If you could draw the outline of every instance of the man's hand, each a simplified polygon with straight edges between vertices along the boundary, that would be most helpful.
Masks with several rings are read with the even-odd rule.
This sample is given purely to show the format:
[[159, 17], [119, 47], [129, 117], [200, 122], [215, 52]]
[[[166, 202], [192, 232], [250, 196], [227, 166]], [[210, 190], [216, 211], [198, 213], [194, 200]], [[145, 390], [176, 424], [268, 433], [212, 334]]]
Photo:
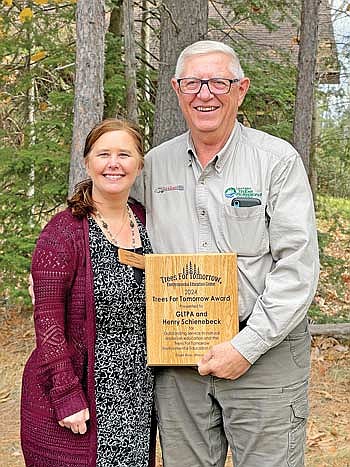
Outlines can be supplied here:
[[212, 375], [221, 378], [234, 380], [242, 376], [250, 368], [251, 364], [234, 348], [230, 342], [225, 342], [214, 346], [206, 353], [198, 363], [198, 371], [200, 375]]
[[72, 430], [73, 433], [78, 434], [85, 434], [87, 430], [87, 428], [86, 421], [89, 420], [89, 409], [87, 408], [63, 419], [58, 422], [60, 426], [65, 427]]

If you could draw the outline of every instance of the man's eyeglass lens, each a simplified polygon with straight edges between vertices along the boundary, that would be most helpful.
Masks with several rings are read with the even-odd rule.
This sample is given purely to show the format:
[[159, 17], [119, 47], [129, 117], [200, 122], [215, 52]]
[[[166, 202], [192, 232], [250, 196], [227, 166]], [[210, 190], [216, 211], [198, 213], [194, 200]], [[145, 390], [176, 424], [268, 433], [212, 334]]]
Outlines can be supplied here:
[[177, 80], [180, 88], [180, 92], [187, 94], [195, 94], [199, 93], [201, 89], [204, 84], [208, 86], [210, 93], [215, 94], [225, 94], [229, 92], [231, 87], [231, 83], [236, 83], [240, 81], [239, 79], [222, 79], [214, 78], [206, 80], [197, 79], [193, 78], [182, 78]]

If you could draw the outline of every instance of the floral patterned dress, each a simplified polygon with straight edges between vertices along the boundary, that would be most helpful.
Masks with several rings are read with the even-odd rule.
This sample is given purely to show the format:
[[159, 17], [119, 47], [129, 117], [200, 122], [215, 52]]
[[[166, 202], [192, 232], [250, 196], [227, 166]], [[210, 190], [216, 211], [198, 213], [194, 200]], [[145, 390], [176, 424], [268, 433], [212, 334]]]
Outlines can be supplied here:
[[[144, 271], [120, 263], [117, 254], [118, 248], [109, 242], [93, 218], [89, 218], [89, 239], [94, 279], [94, 291], [96, 314], [95, 381], [97, 424], [97, 467], [147, 467], [149, 458], [151, 416], [153, 400], [153, 377], [152, 370], [146, 366], [145, 321], [145, 286]], [[143, 225], [137, 220], [142, 246], [137, 253], [151, 253], [151, 246]]]

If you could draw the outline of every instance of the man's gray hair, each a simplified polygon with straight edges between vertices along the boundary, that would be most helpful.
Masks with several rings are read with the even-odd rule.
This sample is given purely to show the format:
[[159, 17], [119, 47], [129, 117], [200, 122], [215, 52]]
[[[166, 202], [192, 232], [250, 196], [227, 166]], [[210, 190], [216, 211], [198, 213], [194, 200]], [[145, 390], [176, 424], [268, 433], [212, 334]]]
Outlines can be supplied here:
[[240, 62], [238, 57], [234, 51], [231, 47], [221, 42], [208, 40], [202, 40], [194, 43], [186, 47], [180, 54], [177, 61], [175, 72], [175, 77], [180, 78], [185, 65], [185, 61], [189, 58], [195, 55], [204, 55], [212, 53], [223, 53], [231, 58], [232, 64], [231, 70], [235, 77], [240, 79], [244, 77], [244, 73], [241, 67]]

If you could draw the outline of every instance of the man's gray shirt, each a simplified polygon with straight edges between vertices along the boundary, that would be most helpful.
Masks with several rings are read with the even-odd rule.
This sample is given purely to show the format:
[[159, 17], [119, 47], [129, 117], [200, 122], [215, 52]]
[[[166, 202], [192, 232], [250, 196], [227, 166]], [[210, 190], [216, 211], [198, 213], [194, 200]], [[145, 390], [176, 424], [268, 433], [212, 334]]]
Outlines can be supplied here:
[[150, 151], [145, 158], [145, 166], [131, 195], [144, 204], [146, 208], [148, 233], [155, 253], [193, 253], [238, 252], [238, 279], [240, 320], [249, 319], [246, 327], [231, 340], [232, 344], [250, 363], [254, 363], [266, 351], [280, 343], [304, 318], [316, 290], [319, 268], [316, 226], [312, 196], [304, 167], [301, 158], [289, 143], [260, 131], [244, 127], [236, 121], [235, 128], [225, 146], [204, 169], [200, 166], [189, 132], [164, 143]]

